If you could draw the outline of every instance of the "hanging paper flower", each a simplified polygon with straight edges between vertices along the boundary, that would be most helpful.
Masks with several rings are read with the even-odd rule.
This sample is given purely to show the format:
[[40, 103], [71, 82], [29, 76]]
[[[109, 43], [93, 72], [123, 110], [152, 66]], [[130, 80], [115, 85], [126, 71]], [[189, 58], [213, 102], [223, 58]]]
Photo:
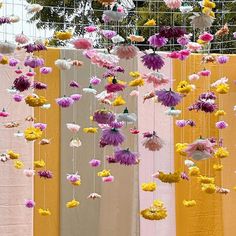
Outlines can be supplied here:
[[51, 73], [52, 72], [52, 68], [50, 67], [41, 67], [40, 69], [40, 73], [43, 74], [45, 74], [46, 75]]
[[54, 37], [59, 40], [68, 40], [72, 38], [73, 36], [73, 32], [70, 30], [66, 30], [68, 31], [58, 31], [54, 33]]
[[156, 190], [157, 186], [155, 182], [150, 182], [148, 183], [143, 183], [141, 186], [142, 190], [145, 191], [152, 192]]
[[4, 56], [0, 59], [0, 64], [4, 65], [9, 64], [9, 62], [8, 57]]
[[193, 12], [193, 7], [189, 5], [183, 5], [179, 7], [179, 9], [182, 14], [186, 14], [191, 12], [192, 10]]
[[100, 79], [96, 76], [94, 76], [90, 78], [90, 84], [94, 86], [99, 85], [101, 83], [101, 79]]
[[228, 124], [224, 121], [218, 121], [220, 122], [216, 122], [216, 128], [220, 129], [224, 129], [228, 127]]
[[176, 120], [176, 122], [175, 122], [178, 127], [183, 127], [187, 126], [187, 121], [185, 120]]
[[26, 58], [24, 62], [24, 65], [27, 66], [28, 66], [34, 69], [35, 68], [40, 67], [44, 65], [44, 60], [42, 58], [34, 57], [30, 57], [30, 56]]
[[80, 202], [79, 204], [79, 201], [77, 201], [74, 199], [72, 200], [67, 202], [66, 205], [67, 208], [73, 208], [79, 206]]
[[80, 94], [73, 94], [69, 97], [71, 98], [75, 101], [79, 101], [81, 99], [82, 95]]
[[130, 123], [128, 124], [136, 122], [137, 118], [137, 117], [135, 113], [129, 113], [128, 109], [126, 108], [125, 108], [124, 112], [119, 114], [118, 113], [116, 117], [118, 122], [121, 122]]
[[105, 169], [97, 173], [98, 177], [107, 177], [111, 176], [111, 174], [110, 170], [107, 170]]
[[37, 172], [40, 178], [49, 179], [53, 178], [52, 172], [48, 170], [41, 170], [43, 171], [39, 171]]
[[40, 43], [39, 43], [30, 44], [32, 43], [28, 44], [22, 47], [27, 50], [26, 51], [27, 53], [31, 53], [36, 52], [39, 51], [37, 52], [47, 50], [47, 48], [44, 44]]
[[[187, 159], [187, 160], [184, 161], [185, 166], [189, 167], [188, 168], [196, 166], [194, 165], [196, 164], [192, 161]], [[187, 148], [188, 143], [186, 146]], [[186, 154], [185, 155], [186, 157]]]
[[188, 50], [190, 50], [192, 52], [197, 52], [201, 50], [202, 49], [202, 45], [198, 43], [194, 42], [189, 42], [186, 46]]
[[101, 142], [103, 147], [107, 145], [118, 146], [123, 143], [125, 138], [124, 139], [124, 135], [117, 129], [113, 128], [102, 129], [102, 134], [100, 142]]
[[44, 160], [37, 160], [39, 161], [34, 161], [34, 167], [37, 168], [41, 168], [45, 167], [46, 163], [45, 164]]
[[0, 42], [0, 53], [3, 54], [10, 54], [14, 53], [15, 49], [16, 49], [16, 45], [12, 43], [5, 41], [4, 42]]
[[111, 10], [106, 10], [104, 11], [104, 15], [106, 15], [109, 19], [111, 21], [116, 21], [114, 22], [121, 21], [125, 18], [127, 14], [124, 10], [122, 6], [117, 4], [118, 3], [115, 3], [112, 8]]
[[220, 94], [227, 94], [228, 93], [230, 88], [228, 84], [224, 83], [217, 85], [216, 88], [216, 92]]
[[76, 124], [72, 123], [67, 123], [66, 126], [72, 133], [76, 133], [80, 130], [80, 126]]
[[99, 167], [101, 165], [101, 161], [96, 159], [92, 159], [89, 163], [91, 167]]
[[203, 70], [199, 72], [198, 73], [199, 76], [201, 76], [205, 77], [206, 75], [206, 77], [211, 75], [211, 71], [209, 70], [203, 69], [205, 70]]
[[14, 160], [14, 167], [17, 169], [22, 169], [24, 167], [24, 163], [23, 162], [18, 160]]
[[47, 128], [47, 124], [41, 123], [34, 123], [33, 127], [34, 126], [36, 128], [38, 128], [42, 131], [46, 129]]
[[0, 161], [4, 163], [8, 161], [9, 159], [10, 161], [10, 158], [8, 154], [6, 153], [1, 153], [0, 156]]
[[183, 205], [187, 207], [193, 207], [197, 205], [196, 201], [194, 200], [183, 200]]
[[189, 176], [196, 177], [200, 175], [200, 169], [196, 166], [193, 166], [189, 167], [189, 174], [188, 172]]
[[165, 26], [161, 27], [159, 31], [159, 35], [168, 39], [174, 38], [178, 38], [184, 36], [186, 34], [186, 30], [184, 28], [173, 26], [174, 27], [170, 26]]
[[3, 107], [2, 111], [0, 111], [0, 117], [8, 117], [10, 114], [7, 112], [6, 111]]
[[216, 186], [216, 193], [225, 194], [225, 195], [229, 193], [231, 191], [229, 189], [221, 187]]
[[47, 84], [37, 81], [34, 81], [33, 84], [33, 88], [36, 89], [40, 90], [47, 89]]
[[180, 57], [180, 53], [177, 51], [173, 51], [169, 53], [168, 52], [167, 57], [168, 57], [172, 59], [178, 59]]
[[163, 74], [159, 72], [151, 72], [147, 74], [142, 75], [144, 76], [143, 77], [146, 81], [148, 83], [152, 83], [154, 88], [158, 88], [160, 86], [168, 84], [169, 80], [164, 77], [164, 74]]
[[164, 1], [168, 8], [169, 7], [171, 9], [177, 9], [181, 7], [182, 1], [183, 0], [164, 0]]
[[161, 182], [166, 183], [176, 183], [180, 182], [181, 178], [180, 177], [180, 172], [176, 171], [174, 173], [170, 173], [168, 174], [160, 171], [154, 174], [153, 175], [154, 178], [158, 178]]
[[29, 42], [29, 38], [25, 35], [22, 33], [15, 36], [15, 42], [16, 42], [20, 44], [25, 44]]
[[136, 46], [132, 45], [123, 45], [125, 44], [117, 46], [114, 49], [113, 53], [119, 57], [120, 59], [124, 59], [128, 60], [133, 58], [138, 55], [137, 54], [139, 50]]
[[229, 34], [229, 30], [227, 22], [224, 26], [215, 33], [216, 36], [221, 37]]
[[214, 184], [209, 183], [211, 184], [202, 184], [201, 186], [201, 190], [206, 193], [211, 194], [215, 193], [216, 191], [216, 185]]
[[100, 124], [109, 124], [115, 120], [115, 116], [114, 113], [106, 109], [100, 109], [95, 112], [93, 116], [93, 120]]
[[46, 138], [42, 139], [39, 143], [41, 145], [47, 145], [51, 143], [52, 142], [48, 139], [44, 139]]
[[209, 14], [205, 14], [207, 9], [209, 9], [210, 8], [205, 8], [204, 10], [203, 8], [203, 13], [195, 13], [193, 16], [189, 17], [191, 20], [191, 24], [195, 30], [196, 29], [204, 30], [211, 27], [214, 21], [214, 12], [210, 10]]
[[18, 64], [19, 64], [20, 61], [19, 60], [14, 58], [10, 58], [9, 62], [9, 66], [14, 67]]
[[48, 209], [39, 208], [39, 210], [38, 211], [41, 216], [50, 216], [51, 214], [50, 210]]
[[11, 150], [8, 150], [7, 153], [9, 155], [10, 159], [15, 160], [13, 159], [18, 159], [20, 156], [20, 154], [16, 153]]
[[91, 33], [96, 31], [97, 29], [97, 27], [93, 25], [88, 26], [84, 27], [84, 29], [87, 33]]
[[84, 38], [79, 38], [74, 40], [73, 39], [72, 43], [76, 49], [81, 49], [86, 50], [91, 49], [93, 45], [92, 44], [91, 40]]
[[28, 14], [31, 14], [40, 12], [43, 8], [44, 7], [39, 4], [29, 4], [31, 5], [27, 5], [26, 8]]
[[41, 138], [42, 134], [42, 131], [38, 128], [32, 127], [28, 127], [30, 128], [27, 128], [24, 132], [25, 139], [28, 141], [33, 141], [37, 139]]
[[110, 182], [114, 182], [114, 176], [110, 175], [111, 176], [103, 177], [102, 176], [102, 181], [106, 183]]
[[199, 37], [199, 39], [203, 41], [208, 43], [212, 41], [214, 38], [215, 37], [211, 34], [207, 32], [202, 33]]
[[88, 195], [87, 199], [91, 199], [95, 200], [96, 199], [100, 199], [101, 197], [102, 196], [97, 193], [92, 193]]
[[33, 95], [28, 95], [25, 99], [25, 103], [29, 105], [30, 106], [34, 107], [43, 106], [45, 104], [46, 104], [47, 101], [45, 97], [36, 95], [37, 94], [31, 94]]
[[24, 169], [23, 172], [26, 177], [33, 177], [35, 174], [35, 170], [29, 169]]
[[142, 36], [136, 35], [130, 35], [126, 38], [128, 39], [132, 42], [141, 43], [139, 42], [144, 42], [145, 40], [146, 39]]
[[130, 151], [129, 149], [122, 149], [124, 150], [119, 150], [115, 151], [115, 155], [114, 156], [116, 161], [120, 163], [122, 165], [134, 165], [138, 163], [138, 154]]
[[36, 73], [30, 69], [29, 70], [26, 74], [27, 76], [32, 77], [36, 75]]
[[225, 55], [221, 55], [217, 57], [217, 62], [220, 64], [224, 64], [228, 62], [229, 61], [229, 57]]
[[105, 38], [110, 40], [115, 36], [117, 35], [117, 32], [112, 30], [102, 30], [101, 33]]
[[217, 171], [221, 171], [223, 169], [223, 165], [221, 164], [214, 164], [213, 167], [213, 169]]
[[181, 101], [182, 97], [180, 94], [175, 92], [170, 89], [169, 90], [164, 89], [156, 91], [156, 95], [158, 96], [158, 102], [159, 102], [163, 105], [169, 107], [173, 107], [175, 106]]
[[74, 174], [67, 174], [67, 180], [74, 185], [79, 186], [81, 184], [81, 180], [80, 176], [77, 172]]
[[187, 95], [187, 94], [195, 89], [195, 86], [191, 84], [190, 85], [187, 81], [183, 80], [182, 82], [181, 80], [177, 87], [177, 92], [181, 93], [179, 94]]
[[134, 87], [139, 86], [140, 87], [144, 85], [144, 79], [142, 77], [138, 77], [140, 78], [137, 78], [129, 82], [129, 86]]
[[70, 142], [69, 146], [73, 148], [77, 148], [81, 146], [82, 145], [81, 141], [77, 138], [73, 138]]
[[211, 177], [205, 176], [200, 175], [198, 178], [198, 182], [202, 184], [214, 184], [215, 182], [215, 178]]
[[129, 95], [132, 97], [138, 97], [139, 95], [139, 91], [135, 90], [132, 90]]
[[111, 83], [107, 84], [105, 87], [105, 88], [109, 94], [110, 93], [122, 91], [125, 89], [125, 85], [124, 84], [119, 82], [116, 78], [113, 78]]
[[169, 109], [165, 111], [165, 114], [170, 116], [177, 117], [181, 114], [181, 110], [178, 110], [173, 107], [169, 108]]
[[79, 83], [78, 83], [75, 81], [71, 81], [69, 85], [70, 87], [75, 88], [79, 88], [80, 87]]
[[188, 77], [190, 81], [195, 81], [199, 79], [201, 77], [197, 74], [196, 73], [192, 74]]
[[28, 199], [29, 200], [25, 200], [25, 207], [28, 208], [34, 208], [35, 204], [34, 200]]
[[96, 95], [97, 94], [97, 90], [92, 88], [91, 84], [88, 88], [83, 88], [83, 92], [92, 94]]
[[214, 156], [218, 158], [225, 158], [229, 156], [229, 153], [226, 148], [222, 147], [220, 147], [215, 151]]
[[156, 25], [156, 21], [154, 19], [150, 19], [143, 25], [146, 26], [155, 26]]
[[143, 142], [143, 146], [150, 151], [159, 151], [163, 146], [163, 142], [157, 135], [155, 131], [151, 132], [153, 133], [148, 132], [144, 133], [143, 136], [146, 139]]
[[121, 97], [123, 96], [118, 96], [112, 103], [113, 106], [119, 106], [127, 104], [126, 103], [126, 101]]
[[22, 75], [21, 76], [15, 79], [13, 83], [15, 88], [19, 91], [22, 92], [29, 89], [31, 85], [31, 82], [30, 81], [26, 76]]
[[64, 70], [70, 70], [72, 66], [72, 64], [73, 64], [71, 60], [61, 59], [59, 59], [55, 61], [55, 64], [59, 69]]
[[144, 65], [145, 66], [149, 69], [156, 70], [160, 70], [165, 64], [165, 63], [161, 56], [154, 52], [149, 54], [145, 53], [141, 58], [142, 58], [142, 61]]
[[65, 97], [58, 98], [57, 97], [56, 102], [60, 107], [64, 108], [71, 107], [69, 106], [73, 105], [74, 101], [71, 97], [69, 97], [63, 96]]
[[162, 37], [158, 34], [156, 34], [151, 36], [150, 36], [148, 40], [149, 44], [154, 47], [156, 48], [160, 48], [166, 45], [168, 41], [168, 39], [164, 37]]
[[92, 133], [93, 134], [98, 132], [98, 128], [92, 127], [87, 127], [89, 128], [84, 128], [83, 131], [85, 133]]
[[181, 179], [186, 180], [188, 181], [189, 179], [189, 177], [186, 172], [181, 172], [181, 176], [180, 174]]

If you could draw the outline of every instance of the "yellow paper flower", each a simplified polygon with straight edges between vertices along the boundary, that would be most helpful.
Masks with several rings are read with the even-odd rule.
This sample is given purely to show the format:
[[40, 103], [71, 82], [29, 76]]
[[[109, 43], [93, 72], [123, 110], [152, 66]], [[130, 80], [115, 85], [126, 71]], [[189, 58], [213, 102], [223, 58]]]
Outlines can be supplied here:
[[77, 201], [74, 199], [72, 200], [67, 202], [66, 205], [67, 208], [73, 208], [79, 206], [80, 202], [79, 204], [79, 201]]
[[199, 40], [198, 38], [197, 43], [203, 45], [208, 44], [208, 42], [206, 41], [204, 41], [200, 39]]
[[229, 152], [225, 149], [227, 148], [221, 147], [219, 147], [216, 151], [214, 155], [215, 157], [220, 158], [225, 158], [229, 156]]
[[151, 19], [147, 21], [144, 25], [145, 26], [155, 26], [156, 25], [156, 21], [153, 19]]
[[213, 169], [217, 171], [221, 171], [223, 169], [223, 165], [221, 164], [214, 164], [213, 167]]
[[110, 170], [107, 170], [105, 169], [101, 171], [96, 174], [100, 177], [107, 177], [111, 175], [111, 174]]
[[38, 211], [41, 216], [50, 216], [51, 214], [50, 210], [48, 209], [39, 208]]
[[213, 18], [215, 17], [215, 13], [213, 12], [211, 8], [205, 7], [202, 9], [202, 13], [203, 13]]
[[203, 0], [202, 4], [204, 7], [208, 7], [208, 8], [212, 9], [216, 7], [216, 4], [213, 2], [209, 0]]
[[42, 106], [47, 103], [47, 99], [45, 97], [36, 95], [28, 95], [25, 99], [25, 103], [29, 105], [29, 106], [36, 107]]
[[58, 32], [54, 32], [56, 33], [54, 34], [56, 39], [63, 40], [68, 40], [72, 38], [73, 37], [73, 33], [70, 31], [56, 31]]
[[176, 153], [180, 154], [182, 156], [187, 156], [187, 154], [184, 150], [187, 148], [188, 144], [189, 143], [176, 143], [175, 148], [176, 146]]
[[44, 160], [37, 160], [39, 161], [34, 161], [34, 168], [41, 168], [45, 167], [46, 164], [45, 164]]
[[201, 186], [201, 190], [206, 193], [211, 194], [215, 193], [216, 191], [216, 185], [211, 183], [209, 184], [202, 184]]
[[216, 88], [216, 92], [220, 94], [227, 94], [229, 91], [229, 85], [224, 83], [223, 84], [219, 84]]
[[84, 128], [83, 131], [85, 133], [92, 133], [93, 134], [98, 132], [98, 128], [92, 127], [87, 127], [89, 128]]
[[28, 141], [33, 141], [37, 139], [41, 138], [42, 134], [42, 131], [38, 128], [32, 127], [28, 127], [30, 128], [27, 128], [24, 132], [25, 139]]
[[76, 186], [80, 186], [81, 185], [81, 181], [79, 180], [75, 182], [71, 182], [72, 185]]
[[151, 182], [147, 183], [143, 183], [141, 186], [141, 187], [143, 191], [147, 191], [152, 192], [156, 190], [157, 186], [155, 182]]
[[121, 97], [123, 96], [118, 96], [112, 103], [113, 106], [119, 106], [127, 104], [126, 103], [126, 101]]
[[24, 166], [23, 162], [18, 160], [15, 160], [14, 163], [14, 167], [17, 169], [22, 169]]
[[142, 36], [136, 35], [131, 35], [128, 37], [126, 38], [128, 39], [132, 42], [144, 42], [145, 40], [146, 39]]
[[138, 78], [142, 75], [137, 71], [132, 71], [128, 74], [132, 77], [134, 78]]
[[140, 77], [138, 78], [133, 80], [129, 82], [129, 86], [134, 87], [139, 86], [140, 87], [144, 85], [144, 79]]
[[226, 115], [226, 112], [223, 110], [217, 110], [214, 115], [217, 117]]
[[187, 207], [193, 207], [197, 205], [195, 204], [197, 204], [195, 200], [183, 200], [183, 205]]
[[193, 90], [193, 85], [189, 84], [188, 82], [184, 80], [185, 81], [180, 81], [180, 82], [177, 87], [177, 91], [182, 94], [186, 95]]
[[196, 176], [199, 176], [200, 174], [200, 170], [197, 166], [193, 166], [189, 168], [189, 176], [194, 176], [192, 177]]
[[159, 171], [159, 173], [155, 176], [154, 174], [154, 177], [156, 177], [161, 181], [165, 183], [175, 183], [179, 182], [181, 178], [180, 177], [180, 172], [178, 171], [173, 172], [175, 173], [169, 173], [167, 174], [163, 172]]
[[214, 184], [215, 183], [215, 179], [213, 177], [203, 176], [201, 174], [198, 178], [199, 183], [204, 184]]
[[9, 61], [8, 57], [4, 56], [3, 56], [0, 62], [0, 64], [4, 65], [9, 64]]
[[7, 153], [11, 159], [18, 159], [20, 156], [20, 154], [16, 153], [11, 150], [7, 150], [9, 151]]

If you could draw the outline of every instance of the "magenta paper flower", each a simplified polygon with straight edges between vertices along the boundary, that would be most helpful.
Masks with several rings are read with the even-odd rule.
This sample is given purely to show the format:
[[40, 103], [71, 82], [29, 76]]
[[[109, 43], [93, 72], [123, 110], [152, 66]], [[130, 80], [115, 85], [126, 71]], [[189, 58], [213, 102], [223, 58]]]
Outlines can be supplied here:
[[112, 112], [108, 110], [103, 109], [95, 111], [94, 115], [93, 116], [93, 120], [100, 124], [109, 124], [114, 121], [115, 121], [115, 114]]
[[111, 176], [103, 177], [102, 176], [102, 181], [106, 183], [107, 182], [114, 182], [114, 176], [110, 175]]
[[165, 64], [165, 63], [161, 56], [155, 53], [151, 53], [149, 54], [145, 53], [141, 58], [142, 58], [142, 61], [145, 67], [149, 68], [147, 69], [157, 70], [157, 71], [161, 69]]
[[216, 122], [216, 128], [220, 129], [224, 129], [228, 127], [228, 124], [224, 121], [218, 121], [220, 122]]
[[88, 26], [84, 27], [84, 28], [87, 33], [91, 33], [96, 31], [97, 29], [97, 27], [93, 25]]
[[81, 99], [82, 95], [80, 94], [73, 94], [69, 97], [71, 98], [75, 101], [79, 101]]
[[215, 37], [211, 34], [207, 32], [205, 32], [199, 36], [199, 39], [205, 42], [209, 42], [208, 43], [212, 41], [214, 38]]
[[91, 40], [83, 38], [80, 38], [76, 39], [72, 42], [73, 44], [76, 49], [81, 49], [86, 50], [91, 49], [93, 45], [91, 41]]
[[89, 163], [91, 167], [99, 167], [101, 165], [101, 161], [96, 159], [92, 159]]
[[94, 86], [99, 85], [101, 83], [101, 79], [97, 78], [99, 77], [94, 76], [90, 78], [90, 84]]
[[159, 35], [168, 39], [175, 38], [179, 38], [185, 35], [186, 33], [186, 32], [185, 28], [178, 27], [174, 26], [164, 26], [160, 28]]
[[25, 35], [22, 33], [23, 34], [19, 34], [15, 36], [15, 41], [20, 44], [25, 44], [29, 42], [29, 38]]
[[160, 48], [166, 45], [168, 41], [168, 39], [159, 35], [160, 34], [157, 34], [150, 36], [148, 40], [149, 44], [154, 47], [159, 48]]
[[178, 59], [180, 57], [180, 53], [177, 51], [173, 51], [169, 53], [168, 52], [167, 57], [168, 57], [172, 59]]
[[33, 84], [33, 88], [36, 89], [40, 90], [47, 89], [47, 84], [37, 81], [34, 81]]
[[205, 70], [203, 70], [199, 72], [198, 73], [199, 76], [204, 76], [202, 77], [206, 76], [206, 77], [211, 75], [211, 71], [209, 70], [203, 69]]
[[170, 89], [169, 90], [164, 89], [156, 91], [156, 95], [158, 96], [158, 102], [159, 102], [163, 105], [169, 107], [174, 107], [179, 104], [182, 99], [182, 96], [178, 93], [175, 92]]
[[31, 44], [28, 44], [22, 47], [27, 50], [25, 51], [28, 53], [38, 52], [37, 51], [39, 52], [40, 51], [42, 51], [47, 50], [46, 46], [43, 44], [42, 43], [36, 44], [35, 43], [33, 44], [29, 43]]
[[15, 102], [21, 102], [23, 99], [23, 95], [19, 94], [15, 94], [12, 96]]
[[6, 113], [6, 110], [5, 111], [4, 107], [0, 113], [0, 117], [8, 117], [10, 115], [7, 111]]
[[56, 100], [57, 104], [61, 107], [64, 108], [71, 107], [69, 106], [73, 105], [74, 101], [71, 97], [69, 97], [63, 96], [65, 97], [57, 98]]
[[30, 200], [25, 200], [25, 207], [30, 208], [34, 208], [35, 204], [34, 200], [28, 199]]
[[123, 150], [119, 150], [115, 151], [115, 152], [114, 156], [116, 161], [120, 163], [122, 165], [134, 165], [138, 163], [138, 154], [130, 151], [129, 149], [125, 149]]
[[111, 81], [113, 82], [108, 84], [105, 86], [105, 90], [106, 89], [108, 93], [112, 93], [122, 91], [125, 89], [125, 85], [118, 83], [118, 82], [115, 78]]
[[36, 72], [35, 72], [30, 69], [26, 74], [27, 76], [32, 77], [36, 75]]
[[225, 55], [221, 55], [217, 57], [217, 62], [220, 64], [224, 64], [228, 62], [229, 61], [229, 57]]
[[108, 30], [102, 30], [101, 33], [105, 38], [111, 40], [113, 37], [117, 35], [117, 32], [116, 31]]

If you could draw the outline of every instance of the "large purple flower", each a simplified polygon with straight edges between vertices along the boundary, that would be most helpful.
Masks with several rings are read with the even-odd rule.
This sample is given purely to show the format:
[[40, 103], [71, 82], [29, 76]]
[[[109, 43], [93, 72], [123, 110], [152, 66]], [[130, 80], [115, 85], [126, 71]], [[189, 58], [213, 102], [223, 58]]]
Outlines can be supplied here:
[[111, 111], [104, 109], [100, 110], [98, 110], [94, 113], [93, 120], [100, 124], [109, 124], [115, 120], [115, 116], [114, 113], [111, 112]]
[[142, 61], [144, 65], [145, 66], [149, 69], [155, 70], [159, 70], [163, 67], [165, 63], [161, 56], [155, 53], [147, 54], [146, 53], [141, 57], [142, 59]]
[[46, 50], [48, 49], [44, 46], [46, 45], [40, 44], [31, 44], [31, 43], [26, 45], [22, 48], [26, 49], [27, 54], [28, 53], [32, 53], [36, 51], [41, 51]]
[[26, 76], [22, 75], [21, 76], [15, 79], [13, 83], [15, 88], [16, 89], [21, 92], [22, 92], [29, 89], [31, 85], [31, 82], [30, 81]]
[[138, 163], [138, 154], [130, 151], [129, 149], [125, 149], [123, 150], [119, 150], [115, 151], [115, 155], [114, 155], [116, 163], [117, 162], [118, 162], [123, 165], [134, 165]]
[[111, 39], [118, 34], [117, 33], [116, 31], [108, 30], [102, 30], [101, 32], [103, 36], [107, 39]]
[[28, 57], [27, 57], [24, 62], [24, 65], [27, 66], [32, 67], [30, 68], [35, 68], [40, 67], [44, 65], [44, 60], [42, 58]]
[[173, 107], [175, 106], [181, 101], [182, 97], [180, 94], [175, 92], [170, 89], [170, 90], [163, 89], [161, 90], [156, 91], [156, 95], [158, 96], [158, 101], [161, 102], [162, 105], [169, 107]]
[[66, 108], [70, 106], [74, 103], [74, 100], [70, 97], [63, 96], [65, 97], [57, 98], [56, 100], [57, 104], [61, 107]]
[[18, 59], [12, 58], [9, 60], [9, 66], [14, 67], [20, 62]]
[[117, 146], [123, 143], [125, 138], [124, 139], [124, 135], [117, 129], [113, 128], [107, 128], [102, 131], [101, 141], [105, 147], [107, 145]]
[[158, 34], [157, 34], [150, 36], [148, 40], [148, 41], [151, 46], [159, 48], [165, 46], [167, 44], [168, 40], [167, 38], [163, 37]]
[[159, 35], [168, 39], [175, 38], [179, 38], [185, 35], [183, 34], [186, 34], [186, 30], [183, 28], [172, 26], [174, 27], [168, 26], [164, 26], [163, 28], [162, 26], [159, 32]]

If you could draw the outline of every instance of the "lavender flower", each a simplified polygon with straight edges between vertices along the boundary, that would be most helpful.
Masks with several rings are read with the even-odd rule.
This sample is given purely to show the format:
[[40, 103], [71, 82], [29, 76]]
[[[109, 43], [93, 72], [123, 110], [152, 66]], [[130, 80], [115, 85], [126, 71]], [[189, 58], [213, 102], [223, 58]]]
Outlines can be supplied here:
[[99, 77], [94, 76], [90, 78], [90, 84], [96, 86], [94, 85], [99, 85], [101, 83], [101, 79], [97, 78]]
[[47, 84], [37, 81], [34, 81], [33, 86], [34, 89], [43, 90], [43, 89], [47, 89]]
[[182, 97], [180, 94], [175, 92], [170, 89], [171, 90], [161, 89], [163, 90], [156, 91], [156, 95], [158, 96], [158, 101], [161, 102], [162, 105], [169, 107], [173, 107], [177, 105], [181, 101]]
[[192, 120], [187, 120], [186, 122], [188, 123], [186, 124], [192, 127], [196, 126], [196, 122]]
[[142, 59], [142, 61], [144, 65], [145, 66], [149, 69], [156, 70], [160, 70], [165, 64], [163, 59], [162, 58], [162, 57], [155, 53], [147, 54], [146, 53], [141, 57]]
[[80, 181], [80, 175], [77, 174], [79, 173], [74, 173], [76, 174], [67, 174], [67, 180], [71, 182], [72, 183], [76, 183], [74, 182]]
[[168, 39], [159, 35], [160, 34], [157, 34], [150, 36], [148, 40], [149, 44], [154, 47], [159, 48], [160, 48], [166, 45], [168, 41]]
[[182, 46], [186, 46], [190, 41], [189, 37], [183, 36], [181, 38], [180, 36], [177, 40], [178, 44], [180, 44]]
[[92, 159], [89, 163], [91, 167], [99, 167], [101, 165], [101, 161], [96, 159]]
[[117, 33], [116, 31], [108, 30], [102, 30], [101, 32], [103, 36], [107, 39], [111, 39], [118, 34]]
[[111, 128], [118, 129], [122, 128], [124, 126], [124, 122], [113, 121], [113, 123], [112, 121], [109, 125]]
[[81, 99], [82, 95], [80, 94], [73, 94], [69, 97], [71, 98], [75, 101], [79, 101]]
[[51, 179], [53, 176], [51, 171], [45, 170], [40, 170], [42, 171], [38, 171], [38, 174], [40, 178], [49, 179]]
[[50, 67], [44, 67], [40, 68], [40, 73], [43, 74], [48, 74], [52, 72], [52, 68]]
[[35, 206], [35, 202], [32, 200], [25, 200], [25, 207], [29, 208], [33, 208]]
[[46, 50], [48, 49], [44, 46], [46, 45], [40, 44], [29, 44], [22, 47], [27, 50], [25, 51], [28, 53], [33, 53], [33, 52]]
[[31, 85], [31, 82], [30, 81], [26, 76], [22, 75], [21, 76], [15, 79], [13, 83], [15, 88], [16, 89], [21, 92], [22, 92], [29, 89]]
[[229, 61], [229, 57], [225, 55], [221, 55], [217, 57], [217, 62], [220, 64], [224, 64], [228, 62]]
[[21, 102], [23, 98], [23, 96], [19, 94], [14, 94], [13, 97], [14, 101], [17, 102]]
[[228, 124], [224, 121], [218, 121], [220, 122], [216, 122], [216, 128], [220, 129], [224, 129], [228, 127]]
[[60, 107], [65, 108], [70, 107], [74, 102], [74, 100], [70, 97], [63, 96], [65, 97], [57, 98], [56, 101], [57, 103]]
[[93, 118], [93, 120], [100, 124], [109, 124], [115, 120], [115, 115], [110, 111], [104, 109], [102, 110], [98, 110], [94, 113]]
[[44, 60], [41, 58], [27, 57], [24, 62], [24, 65], [27, 66], [32, 67], [30, 68], [35, 68], [40, 67], [44, 65]]
[[105, 129], [102, 131], [102, 135], [101, 140], [104, 144], [108, 145], [117, 146], [123, 143], [125, 138], [124, 139], [124, 135], [117, 129], [113, 128], [107, 128], [109, 129]]
[[77, 82], [73, 80], [73, 81], [70, 82], [69, 86], [75, 88], [79, 88], [80, 86], [78, 82], [77, 84]]
[[137, 161], [138, 154], [136, 153], [132, 153], [134, 152], [129, 151], [129, 149], [124, 149], [126, 150], [119, 150], [115, 151], [115, 157], [114, 155], [116, 162], [118, 162], [122, 165], [132, 165], [137, 164], [138, 159]]
[[12, 58], [9, 60], [9, 66], [14, 67], [20, 62], [18, 59]]
[[36, 128], [38, 128], [42, 131], [46, 129], [47, 128], [47, 124], [43, 123], [35, 123], [33, 126]]
[[187, 125], [187, 121], [185, 120], [176, 120], [176, 125], [179, 127], [185, 127]]

